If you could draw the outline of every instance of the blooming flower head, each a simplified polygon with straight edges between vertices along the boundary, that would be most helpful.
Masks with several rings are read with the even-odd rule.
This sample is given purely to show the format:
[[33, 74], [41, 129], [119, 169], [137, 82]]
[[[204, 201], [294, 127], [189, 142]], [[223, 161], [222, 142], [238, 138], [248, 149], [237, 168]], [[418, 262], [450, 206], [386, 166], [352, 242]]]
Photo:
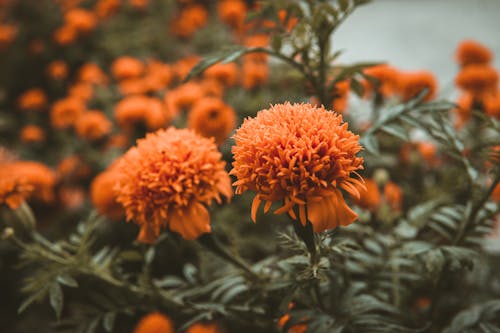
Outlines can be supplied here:
[[62, 80], [66, 78], [68, 74], [68, 67], [66, 63], [64, 61], [60, 60], [55, 60], [48, 64], [46, 71], [47, 76], [55, 80]]
[[183, 8], [178, 17], [175, 18], [170, 27], [173, 34], [183, 38], [189, 38], [197, 31], [207, 23], [208, 19], [208, 12], [203, 6], [194, 4]]
[[133, 333], [174, 333], [174, 326], [171, 320], [166, 316], [158, 312], [153, 312], [141, 318], [141, 319], [135, 328]]
[[378, 85], [374, 85], [373, 83], [367, 80], [365, 82], [365, 87], [368, 93], [369, 93], [373, 90], [385, 97], [388, 97], [394, 93], [397, 87], [398, 80], [400, 73], [397, 69], [387, 64], [383, 64], [367, 68], [363, 71], [365, 75], [374, 78], [378, 81]]
[[427, 92], [424, 98], [424, 101], [430, 101], [435, 97], [437, 88], [437, 81], [435, 77], [431, 72], [425, 71], [417, 71], [419, 72], [402, 73], [398, 79], [400, 87], [399, 87], [401, 96], [404, 101], [407, 101], [417, 96], [422, 90], [427, 89]]
[[218, 63], [212, 66], [205, 70], [204, 76], [208, 78], [213, 78], [215, 79], [224, 85], [231, 86], [235, 85], [238, 80], [239, 75], [238, 66], [234, 63], [228, 63], [224, 64], [222, 63]]
[[15, 209], [19, 207], [29, 196], [33, 190], [33, 186], [27, 183], [26, 179], [19, 177], [13, 177], [12, 174], [9, 178], [5, 177], [0, 178], [0, 206], [4, 204], [8, 206], [11, 209]]
[[226, 24], [238, 31], [243, 27], [245, 18], [247, 11], [245, 1], [239, 0], [224, 0], [219, 2], [217, 8], [218, 14], [221, 20]]
[[359, 192], [355, 186], [363, 182], [350, 176], [362, 167], [363, 159], [355, 155], [362, 149], [358, 141], [359, 137], [348, 130], [347, 123], [342, 123], [342, 117], [321, 107], [316, 107], [309, 104], [294, 104], [286, 103], [272, 106], [268, 109], [260, 111], [255, 118], [247, 118], [234, 136], [237, 144], [233, 147], [234, 161], [231, 173], [237, 177], [236, 186], [236, 193], [240, 194], [250, 189], [257, 192], [252, 205], [251, 219], [256, 220], [256, 213], [262, 201], [266, 203], [263, 211], [267, 212], [274, 201], [283, 201], [284, 205], [274, 212], [278, 214], [287, 212], [293, 219], [297, 218], [294, 208], [298, 205], [299, 221], [305, 225], [308, 219], [312, 224], [315, 232], [321, 231], [352, 223], [358, 216], [346, 205], [340, 188], [359, 198]]
[[[28, 186], [32, 187], [29, 190], [30, 197], [48, 204], [54, 200], [54, 189], [56, 181], [55, 173], [48, 167], [38, 162], [32, 161], [18, 161], [20, 160], [3, 163], [0, 163], [0, 179], [10, 179], [15, 181], [1, 185], [11, 190], [23, 193], [23, 198], [28, 192]], [[10, 191], [4, 192], [3, 195], [6, 193], [11, 193]], [[24, 189], [19, 189], [20, 185]]]
[[334, 97], [332, 105], [333, 108], [336, 112], [343, 113], [347, 110], [348, 105], [348, 101], [350, 89], [350, 83], [348, 80], [344, 80], [335, 84], [334, 89]]
[[105, 114], [99, 111], [94, 110], [92, 111], [88, 111], [82, 114], [77, 120], [75, 125], [75, 129], [78, 136], [86, 140], [95, 141], [101, 139], [110, 133], [112, 128], [112, 124]]
[[212, 140], [201, 137], [191, 130], [170, 128], [146, 135], [145, 139], [138, 139], [136, 147], [132, 147], [120, 160], [117, 166], [118, 178], [118, 183], [115, 187], [117, 199], [125, 208], [127, 220], [133, 220], [142, 227], [138, 239], [144, 242], [154, 242], [163, 228], [168, 227], [172, 231], [179, 233], [183, 238], [191, 240], [211, 230], [209, 213], [207, 207], [214, 199], [221, 203], [221, 194], [227, 198], [231, 197], [232, 193], [229, 176], [225, 170], [225, 162], [221, 160], [221, 156]]
[[222, 144], [236, 125], [236, 116], [234, 110], [220, 99], [215, 97], [207, 97], [199, 100], [193, 107], [188, 116], [188, 127], [193, 129], [198, 133], [205, 137], [214, 137], [216, 144]]
[[93, 12], [83, 9], [79, 8], [75, 8], [70, 10], [65, 13], [64, 17], [66, 24], [71, 27], [79, 33], [86, 34], [94, 30], [97, 24], [97, 18]]
[[103, 84], [107, 83], [108, 79], [106, 75], [98, 65], [94, 63], [89, 62], [81, 66], [78, 72], [78, 80], [82, 82], [97, 84]]
[[33, 88], [25, 92], [18, 98], [18, 102], [20, 109], [25, 110], [29, 110], [40, 111], [46, 106], [47, 102], [47, 97], [43, 90], [38, 88]]
[[217, 333], [221, 332], [221, 330], [218, 325], [214, 322], [207, 322], [205, 323], [199, 322], [190, 326], [186, 331], [186, 333]]
[[403, 193], [401, 189], [396, 183], [390, 181], [385, 184], [384, 189], [384, 197], [385, 201], [393, 211], [401, 211], [402, 207], [403, 199]]
[[365, 179], [365, 188], [359, 187], [358, 188], [360, 195], [359, 199], [355, 201], [359, 206], [363, 208], [373, 212], [377, 211], [380, 206], [382, 200], [380, 191], [376, 182], [372, 179]]
[[124, 209], [122, 205], [116, 201], [116, 194], [113, 189], [117, 181], [118, 175], [113, 168], [117, 165], [113, 163], [111, 167], [97, 175], [93, 180], [90, 186], [90, 197], [93, 204], [99, 213], [115, 221], [122, 219], [125, 215]]
[[52, 105], [50, 113], [50, 118], [51, 124], [54, 128], [59, 129], [63, 129], [68, 128], [74, 125], [79, 116], [84, 112], [85, 108], [85, 104], [81, 99], [74, 97], [68, 97], [57, 101]]
[[136, 78], [142, 75], [145, 69], [145, 65], [139, 60], [135, 58], [127, 56], [122, 57], [118, 58], [111, 64], [111, 71], [114, 77], [118, 80], [120, 80], [132, 78]]
[[480, 43], [476, 41], [472, 40], [463, 40], [458, 46], [456, 50], [455, 56], [456, 60], [461, 67], [473, 64], [488, 64], [493, 58], [491, 50], [486, 47]]
[[491, 95], [486, 97], [484, 100], [484, 110], [486, 114], [497, 119], [500, 119], [500, 94], [494, 94], [496, 95]]
[[499, 77], [497, 72], [494, 68], [487, 65], [469, 65], [461, 70], [455, 78], [455, 82], [458, 87], [466, 92], [471, 93], [474, 97], [481, 98], [488, 94], [496, 92], [498, 85], [498, 81]]
[[20, 136], [21, 141], [25, 143], [34, 143], [41, 142], [45, 140], [45, 131], [40, 126], [34, 125], [26, 125], [21, 129]]
[[134, 95], [125, 98], [116, 104], [114, 114], [118, 124], [122, 128], [126, 130], [131, 130], [138, 123], [144, 123], [149, 130], [156, 130], [166, 125], [171, 119], [171, 117], [160, 100], [153, 97], [138, 95]]
[[267, 63], [259, 61], [249, 60], [245, 60], [242, 67], [242, 84], [245, 89], [250, 90], [257, 87], [257, 86], [265, 84], [268, 80], [269, 72], [269, 68]]

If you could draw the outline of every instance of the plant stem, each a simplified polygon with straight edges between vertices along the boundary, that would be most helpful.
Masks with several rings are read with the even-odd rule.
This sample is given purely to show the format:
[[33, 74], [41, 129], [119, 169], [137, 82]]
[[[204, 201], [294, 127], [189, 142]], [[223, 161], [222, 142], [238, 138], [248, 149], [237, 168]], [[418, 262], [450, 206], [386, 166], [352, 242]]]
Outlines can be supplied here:
[[260, 279], [260, 276], [253, 271], [246, 262], [245, 262], [240, 258], [235, 256], [231, 253], [225, 248], [224, 248], [216, 237], [214, 233], [208, 233], [210, 234], [205, 234], [198, 238], [198, 242], [213, 253], [237, 267], [240, 268], [251, 276], [255, 279]]

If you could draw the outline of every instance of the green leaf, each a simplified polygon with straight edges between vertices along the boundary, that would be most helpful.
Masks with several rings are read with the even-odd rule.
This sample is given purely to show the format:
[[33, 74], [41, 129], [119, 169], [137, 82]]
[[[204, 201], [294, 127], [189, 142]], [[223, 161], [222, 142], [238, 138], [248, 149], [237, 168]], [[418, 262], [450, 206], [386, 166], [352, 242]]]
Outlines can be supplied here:
[[403, 127], [399, 125], [395, 124], [390, 124], [392, 125], [385, 126], [381, 128], [381, 130], [391, 135], [399, 138], [404, 141], [409, 141], [409, 137], [406, 129]]
[[379, 145], [377, 140], [375, 136], [370, 134], [365, 134], [360, 140], [360, 144], [369, 152], [375, 155], [378, 155], [380, 151], [379, 150]]
[[339, 8], [342, 12], [345, 12], [349, 7], [349, 0], [338, 0]]
[[23, 302], [19, 307], [17, 311], [18, 314], [20, 314], [26, 310], [33, 302], [41, 300], [45, 295], [46, 291], [47, 293], [47, 288], [42, 288], [33, 294], [23, 301]]
[[350, 86], [351, 88], [357, 96], [361, 98], [363, 97], [365, 93], [365, 89], [363, 85], [357, 80], [353, 78], [350, 82]]
[[116, 318], [116, 312], [110, 312], [105, 315], [102, 322], [103, 326], [107, 332], [112, 332], [113, 330]]
[[233, 61], [237, 59], [247, 52], [250, 52], [250, 49], [239, 47], [235, 47], [237, 48], [232, 48], [207, 57], [203, 59], [191, 69], [191, 70], [183, 81], [184, 82], [188, 81], [192, 78], [200, 74], [209, 67], [219, 62], [224, 63], [228, 63]]
[[58, 276], [57, 276], [56, 280], [60, 283], [69, 287], [77, 288], [78, 287], [78, 283], [75, 279], [70, 276], [66, 274], [62, 274]]
[[63, 294], [62, 289], [59, 283], [55, 282], [54, 282], [50, 284], [49, 291], [49, 296], [50, 304], [54, 311], [58, 320], [60, 319], [62, 313], [63, 305]]

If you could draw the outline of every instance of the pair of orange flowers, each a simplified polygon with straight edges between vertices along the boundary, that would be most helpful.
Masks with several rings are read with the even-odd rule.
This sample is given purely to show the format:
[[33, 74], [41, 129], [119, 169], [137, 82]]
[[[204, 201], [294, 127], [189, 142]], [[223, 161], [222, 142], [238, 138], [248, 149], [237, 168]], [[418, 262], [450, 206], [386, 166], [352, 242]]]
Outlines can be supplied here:
[[285, 103], [272, 106], [268, 109], [260, 111], [255, 118], [247, 118], [233, 136], [237, 143], [233, 148], [234, 161], [233, 168], [229, 174], [225, 171], [225, 164], [213, 140], [201, 137], [191, 130], [170, 128], [149, 134], [142, 139], [121, 158], [117, 166], [117, 183], [114, 188], [117, 200], [125, 209], [127, 220], [132, 220], [141, 226], [139, 241], [153, 243], [165, 227], [180, 234], [186, 239], [193, 239], [211, 231], [208, 207], [214, 199], [220, 203], [222, 195], [229, 200], [232, 194], [230, 174], [236, 176], [236, 193], [240, 194], [248, 190], [257, 191], [250, 214], [255, 222], [258, 209], [262, 202], [266, 213], [274, 201], [282, 202], [283, 206], [275, 211], [276, 214], [285, 213], [305, 225], [310, 222], [315, 233], [352, 223], [358, 216], [344, 201], [341, 189], [355, 197], [359, 197], [358, 188], [363, 188], [363, 181], [355, 171], [362, 169], [363, 158], [357, 156], [361, 149], [358, 136], [349, 131], [341, 116], [324, 108], [310, 105]]

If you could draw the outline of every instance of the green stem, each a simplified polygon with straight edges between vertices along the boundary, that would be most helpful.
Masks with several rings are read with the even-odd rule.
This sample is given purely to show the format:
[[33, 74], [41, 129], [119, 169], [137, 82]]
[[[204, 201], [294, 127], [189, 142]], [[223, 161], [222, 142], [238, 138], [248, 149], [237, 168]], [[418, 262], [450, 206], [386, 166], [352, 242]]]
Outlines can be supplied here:
[[292, 219], [294, 230], [297, 235], [305, 244], [308, 251], [310, 255], [311, 264], [313, 265], [317, 263], [317, 251], [314, 236], [312, 224], [308, 221], [305, 226], [301, 224], [301, 222], [295, 219]]
[[205, 234], [198, 238], [198, 242], [213, 253], [237, 267], [240, 268], [251, 276], [256, 279], [260, 279], [260, 276], [253, 271], [246, 262], [245, 262], [240, 258], [235, 256], [225, 248], [224, 248], [216, 237], [214, 233]]

